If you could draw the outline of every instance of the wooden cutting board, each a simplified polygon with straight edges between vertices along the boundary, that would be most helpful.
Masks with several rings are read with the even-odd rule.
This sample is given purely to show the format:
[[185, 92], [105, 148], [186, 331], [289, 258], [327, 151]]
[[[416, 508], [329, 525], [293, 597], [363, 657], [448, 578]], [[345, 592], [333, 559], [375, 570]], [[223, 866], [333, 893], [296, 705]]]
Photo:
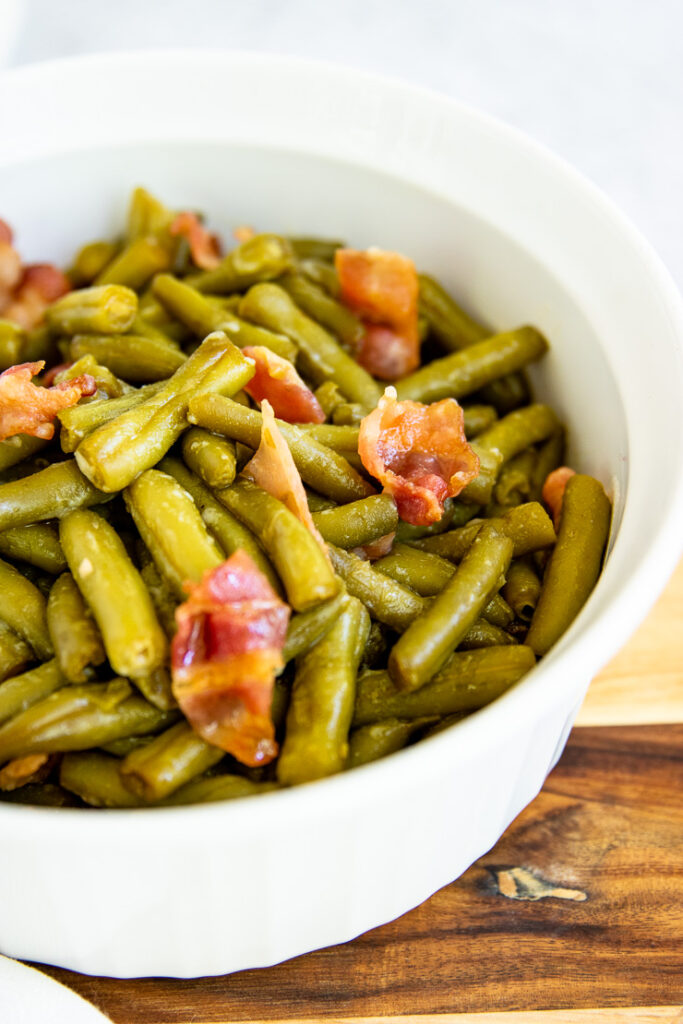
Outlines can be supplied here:
[[344, 945], [321, 950], [269, 969], [195, 980], [143, 979], [128, 981], [88, 977], [49, 967], [43, 969], [98, 1005], [117, 1024], [222, 1024], [233, 1021], [317, 1021], [385, 1024], [571, 1024], [683, 1023], [683, 562], [662, 597], [632, 641], [594, 681], [563, 756], [537, 799], [513, 823], [496, 846], [456, 881], [411, 912]]

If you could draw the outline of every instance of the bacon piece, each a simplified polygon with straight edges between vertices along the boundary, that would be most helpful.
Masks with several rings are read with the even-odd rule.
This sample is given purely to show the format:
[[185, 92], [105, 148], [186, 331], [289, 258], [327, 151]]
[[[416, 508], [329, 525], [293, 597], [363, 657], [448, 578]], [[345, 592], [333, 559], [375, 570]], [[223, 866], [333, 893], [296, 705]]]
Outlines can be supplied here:
[[221, 248], [218, 236], [208, 231], [203, 225], [195, 213], [188, 212], [180, 212], [174, 219], [169, 229], [171, 235], [179, 235], [185, 238], [189, 244], [191, 257], [196, 266], [204, 270], [212, 270], [219, 265], [221, 258]]
[[307, 501], [304, 486], [288, 446], [277, 426], [272, 408], [268, 400], [264, 400], [261, 408], [263, 420], [260, 444], [256, 453], [243, 470], [243, 474], [264, 490], [282, 502], [312, 534], [319, 543], [327, 558], [328, 556], [326, 544], [315, 525]]
[[66, 362], [55, 365], [43, 374], [41, 382], [44, 387], [50, 387], [54, 385], [57, 376], [61, 373], [71, 368], [75, 364], [72, 362]]
[[256, 232], [252, 227], [245, 225], [235, 227], [232, 233], [236, 241], [240, 244], [250, 240], [255, 236]]
[[564, 493], [568, 480], [575, 474], [574, 470], [565, 465], [554, 470], [546, 477], [542, 489], [542, 499], [550, 511], [553, 518], [555, 529], [559, 528]]
[[396, 534], [394, 531], [369, 543], [361, 547], [352, 549], [352, 552], [362, 558], [372, 561], [383, 557], [391, 552]]
[[366, 470], [379, 480], [385, 491], [395, 498], [401, 519], [413, 525], [428, 525], [439, 520], [443, 513], [445, 498], [456, 496], [479, 472], [479, 459], [465, 439], [463, 410], [454, 399], [447, 399], [428, 405], [412, 401], [397, 401], [395, 388], [388, 387], [375, 410], [361, 421], [359, 436], [359, 453]]
[[13, 233], [11, 227], [0, 217], [0, 243], [12, 244], [13, 238]]
[[0, 374], [0, 441], [21, 433], [46, 439], [52, 438], [54, 433], [54, 419], [57, 413], [76, 404], [82, 396], [94, 394], [96, 390], [96, 383], [93, 377], [86, 374], [49, 388], [35, 386], [31, 379], [44, 368], [44, 361], [14, 365]]
[[415, 267], [411, 260], [397, 253], [373, 248], [363, 251], [339, 248], [335, 254], [335, 265], [339, 278], [342, 300], [364, 320], [366, 335], [356, 355], [357, 362], [375, 376], [385, 380], [395, 380], [413, 371], [419, 365], [418, 300], [419, 285]]
[[176, 609], [177, 632], [172, 642], [172, 662], [173, 692], [183, 712], [196, 732], [207, 742], [224, 750], [246, 765], [253, 766], [268, 764], [278, 752], [270, 711], [275, 673], [283, 666], [282, 654], [290, 612], [289, 607], [277, 597], [266, 578], [244, 551], [238, 550], [217, 568], [206, 571], [200, 584], [185, 583], [189, 598]]
[[292, 364], [287, 360], [262, 346], [246, 346], [242, 353], [255, 361], [255, 375], [243, 389], [256, 401], [261, 402], [265, 399], [269, 401], [277, 417], [291, 423], [324, 423], [325, 414], [316, 397], [303, 381]]
[[32, 264], [25, 267], [20, 281], [12, 299], [6, 310], [6, 317], [16, 321], [26, 330], [33, 329], [42, 319], [46, 308], [57, 299], [71, 290], [71, 283], [64, 273], [52, 264]]

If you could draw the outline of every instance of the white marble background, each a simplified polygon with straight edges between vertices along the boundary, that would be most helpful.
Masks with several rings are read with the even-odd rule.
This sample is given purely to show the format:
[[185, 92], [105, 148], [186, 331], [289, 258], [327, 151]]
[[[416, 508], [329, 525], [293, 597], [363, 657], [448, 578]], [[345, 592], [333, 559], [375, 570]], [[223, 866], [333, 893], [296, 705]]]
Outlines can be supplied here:
[[0, 0], [0, 63], [9, 66], [86, 52], [158, 46], [230, 47], [317, 57], [393, 75], [436, 89], [481, 108], [521, 128], [563, 156], [606, 191], [618, 203], [659, 252], [679, 284], [683, 286], [683, 0], [335, 0], [112, 0]]

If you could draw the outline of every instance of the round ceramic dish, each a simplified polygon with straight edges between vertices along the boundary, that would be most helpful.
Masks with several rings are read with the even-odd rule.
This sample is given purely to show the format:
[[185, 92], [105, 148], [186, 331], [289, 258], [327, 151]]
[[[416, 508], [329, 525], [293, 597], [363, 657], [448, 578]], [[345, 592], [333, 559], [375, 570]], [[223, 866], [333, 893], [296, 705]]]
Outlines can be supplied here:
[[254, 799], [180, 809], [99, 812], [0, 806], [0, 949], [6, 954], [101, 974], [199, 976], [264, 965], [352, 937], [404, 912], [456, 877], [491, 845], [540, 788], [560, 753], [589, 682], [642, 618], [674, 567], [680, 552], [683, 468], [683, 316], [677, 291], [651, 250], [604, 197], [566, 166], [522, 136], [482, 115], [419, 89], [339, 68], [260, 55], [166, 52], [89, 58], [30, 67], [7, 74], [0, 81], [0, 212], [14, 225], [25, 257], [67, 261], [79, 243], [118, 230], [130, 187], [144, 183], [171, 205], [204, 209], [219, 231], [245, 222], [261, 229], [342, 237], [359, 247], [374, 244], [407, 252], [423, 270], [437, 274], [466, 306], [497, 329], [532, 322], [547, 334], [553, 349], [534, 375], [537, 392], [555, 405], [571, 427], [571, 463], [601, 478], [616, 500], [609, 562], [590, 601], [562, 641], [518, 687], [455, 728], [388, 759], [333, 779]]

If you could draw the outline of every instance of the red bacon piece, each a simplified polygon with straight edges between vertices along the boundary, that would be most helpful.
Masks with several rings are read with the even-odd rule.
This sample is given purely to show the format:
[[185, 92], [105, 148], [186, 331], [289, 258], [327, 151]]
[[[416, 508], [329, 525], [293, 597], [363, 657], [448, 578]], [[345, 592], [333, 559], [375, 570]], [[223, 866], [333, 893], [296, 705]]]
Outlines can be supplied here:
[[372, 248], [364, 251], [338, 249], [335, 254], [335, 266], [338, 274], [343, 301], [365, 321], [366, 335], [356, 355], [357, 362], [375, 376], [385, 380], [395, 380], [413, 371], [419, 365], [418, 300], [419, 285], [415, 266], [409, 259], [397, 253]]
[[177, 632], [172, 643], [173, 692], [183, 712], [196, 732], [207, 742], [224, 750], [246, 765], [253, 766], [267, 764], [278, 754], [270, 711], [275, 672], [283, 666], [282, 656], [290, 610], [275, 594], [268, 581], [245, 552], [239, 550], [217, 568], [207, 571], [199, 584], [185, 583], [189, 598], [176, 609]]
[[560, 519], [564, 493], [568, 480], [575, 474], [574, 470], [565, 465], [554, 470], [546, 477], [542, 489], [542, 499], [550, 511], [553, 518], [555, 529], [559, 528]]
[[5, 311], [5, 316], [19, 323], [24, 329], [29, 330], [36, 326], [42, 320], [46, 307], [71, 289], [71, 283], [64, 273], [52, 264], [32, 264], [24, 267], [22, 275], [11, 301]]
[[325, 419], [325, 414], [313, 392], [308, 388], [290, 362], [262, 346], [247, 346], [241, 351], [255, 361], [255, 374], [244, 389], [256, 401], [268, 400], [273, 408], [275, 416], [290, 423], [322, 423]]
[[31, 379], [44, 368], [44, 360], [39, 362], [18, 364], [0, 373], [0, 441], [20, 433], [47, 439], [53, 438], [54, 430], [54, 419], [57, 413], [76, 404], [83, 395], [92, 395], [96, 390], [96, 382], [92, 376], [85, 374], [50, 388], [35, 386]]
[[211, 233], [203, 225], [195, 213], [188, 212], [180, 212], [174, 219], [169, 229], [171, 235], [179, 235], [185, 238], [189, 244], [191, 257], [196, 266], [204, 270], [211, 270], [219, 265], [221, 257], [221, 246], [217, 235]]
[[479, 459], [465, 439], [463, 410], [454, 399], [447, 399], [428, 405], [412, 401], [397, 401], [395, 389], [387, 388], [376, 409], [361, 421], [359, 436], [359, 453], [366, 470], [379, 480], [385, 491], [395, 498], [401, 520], [414, 525], [428, 525], [441, 519], [446, 498], [456, 496], [479, 472]]

